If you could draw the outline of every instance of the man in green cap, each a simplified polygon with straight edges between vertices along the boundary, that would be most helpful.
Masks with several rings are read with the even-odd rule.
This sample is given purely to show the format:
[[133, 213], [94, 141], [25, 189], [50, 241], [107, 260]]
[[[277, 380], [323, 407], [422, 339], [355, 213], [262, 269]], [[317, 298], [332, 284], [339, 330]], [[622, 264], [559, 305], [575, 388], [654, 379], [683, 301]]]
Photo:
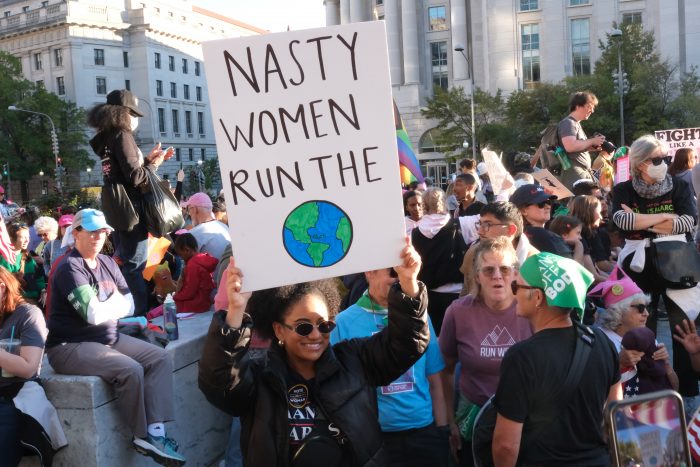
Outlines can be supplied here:
[[[521, 265], [520, 274], [511, 284], [517, 300], [516, 312], [530, 321], [534, 332], [533, 336], [512, 346], [506, 354], [501, 365], [501, 376], [493, 403], [498, 413], [493, 439], [493, 458], [496, 466], [513, 466], [517, 464], [608, 466], [610, 461], [602, 431], [603, 409], [606, 401], [622, 399], [617, 351], [602, 332], [596, 329], [582, 339], [572, 321], [572, 312], [576, 311], [579, 317], [583, 314], [587, 290], [594, 278], [584, 267], [572, 260], [549, 253], [542, 252], [529, 258]], [[577, 385], [566, 391], [562, 387], [571, 366], [578, 340], [592, 343], [589, 354], [585, 357], [582, 375]]]

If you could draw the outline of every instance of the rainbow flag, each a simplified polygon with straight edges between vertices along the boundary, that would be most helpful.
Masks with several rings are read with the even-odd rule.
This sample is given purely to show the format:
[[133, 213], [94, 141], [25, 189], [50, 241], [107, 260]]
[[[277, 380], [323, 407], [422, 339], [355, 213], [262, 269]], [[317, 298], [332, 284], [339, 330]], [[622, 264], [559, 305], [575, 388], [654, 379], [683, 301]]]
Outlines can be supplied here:
[[400, 175], [402, 184], [407, 185], [414, 181], [423, 182], [424, 178], [421, 172], [419, 163], [413, 150], [412, 146], [401, 117], [397, 106], [394, 100], [394, 116], [397, 140], [400, 170]]

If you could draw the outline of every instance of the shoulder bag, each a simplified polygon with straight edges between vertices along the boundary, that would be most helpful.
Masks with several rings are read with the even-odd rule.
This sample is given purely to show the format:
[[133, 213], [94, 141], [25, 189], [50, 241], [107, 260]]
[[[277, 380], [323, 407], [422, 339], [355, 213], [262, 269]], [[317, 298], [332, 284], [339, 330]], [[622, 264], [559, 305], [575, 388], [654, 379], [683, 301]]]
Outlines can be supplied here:
[[155, 237], [162, 237], [183, 227], [185, 223], [180, 205], [168, 186], [166, 181], [161, 180], [157, 174], [149, 170], [148, 172], [148, 180], [143, 186], [142, 191], [143, 205], [142, 207], [146, 230]]
[[[108, 224], [118, 231], [130, 232], [139, 222], [139, 216], [123, 184], [111, 181], [111, 177], [106, 176], [104, 185], [101, 192], [101, 209], [105, 215]], [[101, 161], [102, 165], [109, 164], [111, 151], [109, 147], [105, 146]]]
[[[575, 350], [570, 368], [565, 381], [553, 398], [559, 402], [558, 407], [564, 407], [581, 380], [595, 340], [595, 335], [591, 329], [575, 322], [576, 336]], [[492, 454], [492, 443], [497, 417], [497, 411], [493, 403], [493, 395], [484, 405], [477, 416], [474, 424], [472, 440], [472, 447], [475, 467], [490, 467], [494, 466]], [[536, 425], [528, 433], [524, 424], [521, 442], [521, 448], [536, 440], [544, 428], [550, 425], [560, 412], [560, 410], [553, 410], [548, 416]]]
[[663, 281], [666, 288], [677, 289], [687, 289], [695, 287], [700, 280], [700, 255], [694, 242], [680, 241], [651, 241], [652, 258], [653, 264], [658, 274]]

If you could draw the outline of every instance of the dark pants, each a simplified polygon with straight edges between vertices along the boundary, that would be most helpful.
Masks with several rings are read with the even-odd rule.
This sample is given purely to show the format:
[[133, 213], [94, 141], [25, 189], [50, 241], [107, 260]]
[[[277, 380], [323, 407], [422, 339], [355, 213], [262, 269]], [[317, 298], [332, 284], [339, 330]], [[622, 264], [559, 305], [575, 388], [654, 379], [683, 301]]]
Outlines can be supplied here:
[[426, 427], [396, 432], [383, 432], [384, 447], [389, 459], [389, 467], [423, 467], [427, 466], [444, 467], [448, 465], [449, 448], [448, 431], [438, 428], [431, 424]]
[[437, 336], [440, 334], [442, 324], [446, 310], [453, 301], [459, 298], [459, 293], [445, 293], [430, 291], [428, 291], [428, 312], [434, 329]]
[[0, 466], [5, 467], [13, 467], [18, 465], [23, 454], [23, 449], [20, 440], [20, 424], [19, 413], [11, 400], [0, 397]]
[[147, 256], [147, 234], [141, 223], [136, 225], [131, 232], [117, 231], [113, 232], [113, 238], [115, 250], [115, 256], [119, 258], [121, 271], [128, 285], [134, 300], [135, 308], [134, 316], [145, 315], [148, 311], [148, 294], [146, 284], [142, 274], [145, 267]]

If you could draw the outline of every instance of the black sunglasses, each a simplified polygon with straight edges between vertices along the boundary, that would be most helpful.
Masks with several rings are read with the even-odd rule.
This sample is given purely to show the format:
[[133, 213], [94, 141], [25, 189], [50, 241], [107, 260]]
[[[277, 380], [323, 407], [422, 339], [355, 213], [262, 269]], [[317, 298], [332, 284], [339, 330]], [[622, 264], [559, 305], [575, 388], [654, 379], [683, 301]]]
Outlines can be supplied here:
[[642, 314], [647, 310], [647, 306], [644, 304], [633, 304], [629, 306], [632, 308], [636, 308], [637, 311], [641, 314]]
[[649, 159], [650, 163], [654, 165], [654, 166], [658, 166], [662, 163], [671, 164], [672, 160], [672, 156], [666, 156], [664, 157], [657, 157]]
[[547, 200], [542, 202], [534, 204], [536, 206], [541, 209], [545, 207], [545, 206], [549, 206], [551, 207], [553, 203], [552, 202], [551, 200]]
[[293, 326], [287, 324], [282, 322], [281, 324], [285, 327], [293, 331], [302, 337], [306, 337], [312, 333], [314, 328], [318, 328], [319, 332], [323, 334], [328, 334], [332, 332], [336, 327], [336, 323], [332, 321], [323, 321], [315, 325], [309, 322], [301, 322], [297, 323]]
[[514, 296], [515, 295], [516, 295], [519, 289], [527, 289], [531, 290], [540, 289], [542, 288], [522, 284], [518, 284], [515, 280], [511, 282], [511, 290]]

